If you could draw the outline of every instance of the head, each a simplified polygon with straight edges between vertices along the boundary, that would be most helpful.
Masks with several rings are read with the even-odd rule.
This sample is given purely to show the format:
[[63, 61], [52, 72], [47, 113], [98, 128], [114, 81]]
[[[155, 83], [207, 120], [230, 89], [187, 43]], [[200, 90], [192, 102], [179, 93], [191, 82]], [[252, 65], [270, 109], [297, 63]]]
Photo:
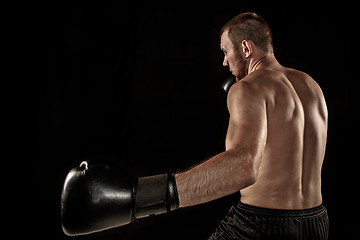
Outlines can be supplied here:
[[251, 57], [256, 57], [262, 54], [273, 53], [272, 36], [271, 31], [267, 23], [258, 15], [254, 13], [242, 13], [232, 19], [223, 26], [220, 36], [221, 38], [221, 50], [225, 53], [223, 64], [224, 66], [228, 66], [233, 75], [235, 75], [238, 80], [244, 77], [248, 74], [248, 68]]

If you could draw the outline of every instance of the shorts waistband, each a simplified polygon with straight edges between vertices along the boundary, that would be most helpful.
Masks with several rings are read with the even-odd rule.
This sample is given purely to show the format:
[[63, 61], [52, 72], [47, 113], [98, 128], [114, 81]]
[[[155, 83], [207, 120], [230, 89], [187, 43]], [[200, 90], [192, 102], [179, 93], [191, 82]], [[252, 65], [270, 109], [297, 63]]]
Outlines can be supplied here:
[[325, 207], [322, 203], [318, 206], [313, 208], [305, 209], [274, 209], [259, 207], [251, 205], [246, 204], [240, 201], [237, 205], [240, 211], [241, 210], [249, 212], [253, 214], [260, 215], [268, 217], [290, 217], [299, 218], [314, 217], [322, 214], [326, 212], [327, 211]]

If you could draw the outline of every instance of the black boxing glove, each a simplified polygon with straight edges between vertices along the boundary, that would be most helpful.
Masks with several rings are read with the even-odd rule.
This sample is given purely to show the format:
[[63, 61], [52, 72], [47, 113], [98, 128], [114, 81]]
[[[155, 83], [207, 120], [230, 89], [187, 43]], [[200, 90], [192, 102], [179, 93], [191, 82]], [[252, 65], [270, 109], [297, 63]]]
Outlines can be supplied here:
[[221, 86], [223, 90], [224, 90], [227, 94], [231, 86], [235, 83], [236, 83], [236, 81], [234, 77], [228, 77], [222, 84]]
[[100, 164], [90, 164], [87, 162], [82, 162], [80, 166], [73, 169], [69, 172], [65, 180], [61, 197], [61, 209], [62, 227], [65, 234], [70, 236], [87, 234], [104, 230], [128, 224], [135, 219], [165, 213], [177, 209], [179, 205], [177, 190], [175, 180], [173, 174], [164, 174], [134, 179], [123, 171], [117, 167]]

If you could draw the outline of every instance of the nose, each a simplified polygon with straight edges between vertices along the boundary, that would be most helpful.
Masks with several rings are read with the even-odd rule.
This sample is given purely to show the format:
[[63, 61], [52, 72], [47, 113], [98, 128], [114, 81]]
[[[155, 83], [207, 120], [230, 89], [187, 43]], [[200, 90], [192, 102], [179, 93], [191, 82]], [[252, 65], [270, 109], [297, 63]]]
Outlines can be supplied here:
[[227, 67], [228, 65], [229, 67], [227, 57], [225, 56], [224, 55], [223, 66]]

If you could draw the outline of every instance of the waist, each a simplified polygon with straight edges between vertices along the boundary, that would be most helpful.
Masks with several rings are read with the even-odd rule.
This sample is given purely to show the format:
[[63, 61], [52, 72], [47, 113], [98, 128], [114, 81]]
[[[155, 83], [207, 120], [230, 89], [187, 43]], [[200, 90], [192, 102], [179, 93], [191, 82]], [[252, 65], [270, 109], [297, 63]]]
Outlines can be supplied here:
[[265, 183], [261, 183], [260, 181], [246, 188], [241, 190], [241, 201], [246, 204], [253, 206], [257, 206], [265, 208], [276, 209], [307, 209], [312, 208], [318, 206], [322, 203], [321, 186], [317, 187], [306, 188], [303, 186], [297, 186], [296, 184], [292, 184], [288, 183], [288, 186], [284, 186], [280, 184], [275, 183], [272, 181], [267, 181], [271, 184]]
[[260, 207], [247, 204], [244, 203], [240, 201], [239, 202], [236, 206], [239, 210], [247, 212], [251, 214], [260, 216], [260, 215], [265, 217], [284, 218], [302, 218], [315, 217], [327, 213], [327, 211], [324, 205], [322, 203], [318, 206], [312, 208], [304, 209], [276, 209]]

